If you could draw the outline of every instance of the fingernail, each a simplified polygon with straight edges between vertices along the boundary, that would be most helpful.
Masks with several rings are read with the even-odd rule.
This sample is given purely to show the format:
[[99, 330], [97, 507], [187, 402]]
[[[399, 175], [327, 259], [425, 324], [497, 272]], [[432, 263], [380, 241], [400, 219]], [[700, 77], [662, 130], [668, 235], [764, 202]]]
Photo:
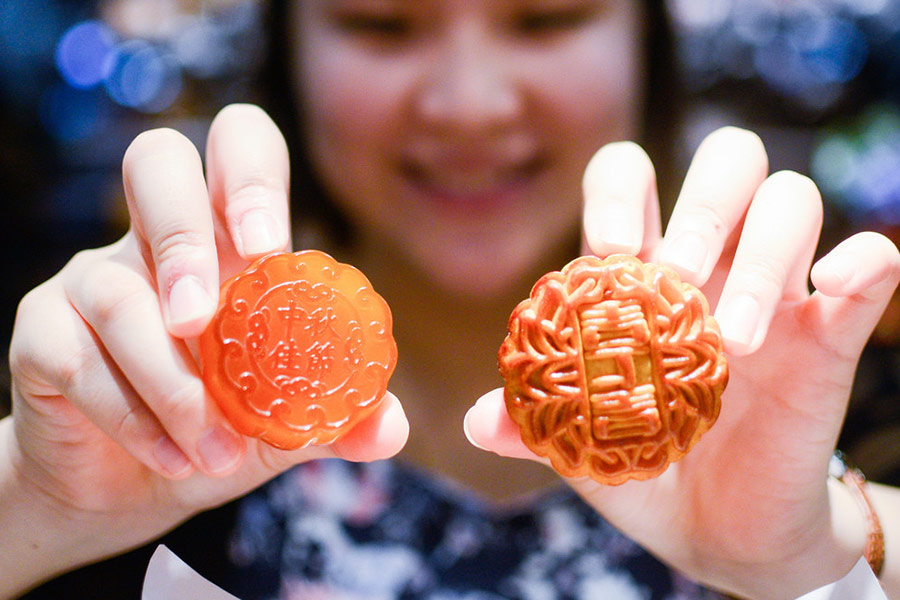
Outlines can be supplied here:
[[488, 450], [476, 442], [472, 436], [469, 425], [469, 421], [471, 417], [471, 414], [475, 407], [473, 405], [467, 412], [465, 416], [463, 421], [463, 425], [464, 433], [468, 441], [475, 447], [481, 450]]
[[619, 251], [627, 253], [637, 251], [639, 248], [634, 235], [632, 225], [627, 212], [624, 208], [613, 203], [604, 207], [601, 214], [595, 220], [594, 229], [598, 237], [597, 241], [607, 246], [613, 246]]
[[724, 339], [746, 347], [750, 346], [754, 340], [761, 316], [761, 309], [757, 300], [752, 296], [745, 294], [740, 294], [725, 301], [716, 312], [716, 318], [718, 322]]
[[170, 322], [174, 325], [182, 325], [201, 318], [205, 318], [213, 312], [216, 305], [198, 277], [188, 275], [181, 277], [170, 287], [168, 301]]
[[153, 449], [153, 455], [165, 472], [174, 477], [182, 475], [191, 467], [191, 463], [189, 459], [174, 442], [170, 437], [164, 434], [156, 443]]
[[699, 275], [702, 271], [707, 259], [708, 251], [706, 243], [697, 233], [687, 232], [680, 235], [665, 245], [662, 253], [661, 260], [678, 271], [693, 275]]
[[279, 249], [284, 243], [278, 225], [271, 214], [263, 210], [253, 210], [242, 217], [239, 226], [239, 235], [244, 255], [255, 255], [262, 254]]
[[207, 432], [198, 443], [197, 449], [207, 471], [213, 474], [227, 472], [237, 463], [241, 456], [242, 444], [238, 436], [221, 426], [217, 425]]
[[837, 255], [828, 257], [826, 265], [827, 269], [836, 280], [841, 287], [846, 287], [860, 268], [858, 260], [854, 257], [844, 254]]

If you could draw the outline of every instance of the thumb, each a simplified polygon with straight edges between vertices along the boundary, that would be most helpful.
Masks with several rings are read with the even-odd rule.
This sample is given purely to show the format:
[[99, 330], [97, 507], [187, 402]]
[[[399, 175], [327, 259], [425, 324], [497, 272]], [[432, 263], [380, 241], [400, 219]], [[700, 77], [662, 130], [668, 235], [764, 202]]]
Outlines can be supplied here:
[[823, 343], [844, 353], [859, 353], [865, 345], [897, 288], [900, 277], [900, 253], [892, 241], [883, 235], [872, 232], [864, 232], [855, 235], [842, 242], [812, 267], [811, 280], [817, 291], [813, 297]]
[[466, 436], [473, 445], [483, 450], [490, 451], [505, 457], [527, 459], [546, 464], [550, 463], [539, 457], [529, 450], [522, 440], [519, 430], [519, 426], [510, 418], [505, 405], [502, 388], [497, 388], [480, 397], [466, 414], [464, 421], [464, 428]]
[[409, 433], [409, 424], [400, 401], [392, 393], [387, 392], [382, 403], [374, 414], [359, 424], [342, 437], [333, 443], [332, 447], [336, 455], [344, 459], [356, 462], [366, 462], [388, 458], [398, 453], [405, 446]]

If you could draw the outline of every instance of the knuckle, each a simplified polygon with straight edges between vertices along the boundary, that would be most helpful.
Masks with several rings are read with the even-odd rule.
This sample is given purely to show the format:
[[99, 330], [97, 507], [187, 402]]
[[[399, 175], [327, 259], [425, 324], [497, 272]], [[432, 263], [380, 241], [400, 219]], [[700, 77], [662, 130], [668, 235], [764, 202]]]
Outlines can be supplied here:
[[715, 204], [707, 201], [701, 201], [682, 208], [683, 212], [679, 217], [678, 222], [684, 226], [689, 226], [690, 229], [715, 236], [724, 236], [728, 234], [730, 230], [730, 224], [726, 217], [722, 214]]
[[[54, 309], [58, 303], [54, 301], [58, 292], [51, 282], [46, 282], [24, 294], [17, 307], [14, 325], [9, 347], [9, 364], [12, 375], [16, 377], [23, 376], [32, 379], [40, 378], [49, 371], [48, 365], [52, 357], [47, 356], [45, 340], [59, 329], [57, 325], [62, 313]], [[54, 356], [58, 356], [58, 346], [53, 346]]]
[[272, 199], [287, 196], [283, 181], [273, 173], [264, 172], [260, 169], [241, 174], [240, 178], [226, 183], [225, 195], [227, 199], [226, 209], [226, 215], [229, 219], [255, 208], [268, 208], [272, 206]]
[[104, 259], [109, 247], [103, 248], [95, 248], [82, 250], [75, 253], [67, 262], [60, 273], [66, 283], [79, 280], [88, 272], [96, 268]]
[[160, 226], [151, 242], [154, 259], [161, 271], [163, 266], [185, 262], [198, 255], [205, 255], [212, 242], [206, 235], [192, 228], [186, 223], [174, 221]]
[[197, 415], [204, 405], [205, 397], [205, 391], [202, 381], [198, 378], [190, 378], [182, 382], [171, 391], [162, 393], [154, 407], [154, 411], [159, 419], [164, 423], [189, 423], [197, 421]]
[[10, 370], [14, 375], [18, 372], [25, 372], [34, 370], [34, 356], [29, 342], [31, 338], [24, 332], [32, 330], [31, 323], [40, 318], [43, 292], [40, 287], [30, 291], [21, 299], [17, 308], [14, 328], [10, 342], [9, 355]]
[[98, 265], [93, 268], [85, 270], [79, 283], [79, 294], [83, 299], [78, 309], [94, 329], [106, 329], [134, 314], [139, 314], [142, 308], [155, 299], [144, 282], [138, 282], [137, 278], [123, 277], [102, 265]]
[[83, 388], [85, 379], [97, 370], [98, 364], [103, 362], [97, 347], [81, 346], [72, 350], [68, 354], [62, 353], [52, 373], [49, 378], [54, 381], [60, 391], [65, 395], [78, 395], [77, 391]]
[[77, 273], [83, 270], [87, 265], [91, 264], [96, 250], [90, 249], [88, 250], [82, 250], [74, 254], [67, 262], [63, 270], [65, 272], [73, 272]]
[[40, 314], [44, 312], [43, 307], [47, 304], [46, 297], [48, 293], [47, 282], [27, 292], [19, 301], [16, 313], [16, 330], [20, 328], [20, 323], [27, 321], [40, 316]]
[[733, 264], [730, 277], [739, 281], [743, 289], [780, 292], [787, 279], [787, 266], [775, 257], [761, 254], [745, 257]]
[[129, 403], [123, 405], [120, 414], [116, 415], [111, 426], [109, 433], [114, 439], [119, 440], [153, 439], [161, 434], [161, 430], [150, 417], [143, 405]]

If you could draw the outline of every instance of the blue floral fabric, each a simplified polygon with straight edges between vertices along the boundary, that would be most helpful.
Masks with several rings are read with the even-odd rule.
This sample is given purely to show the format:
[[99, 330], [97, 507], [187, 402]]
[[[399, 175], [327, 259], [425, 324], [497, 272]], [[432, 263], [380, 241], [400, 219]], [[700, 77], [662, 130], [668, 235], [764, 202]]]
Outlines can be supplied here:
[[244, 499], [240, 508], [237, 527], [231, 539], [230, 554], [238, 580], [234, 586], [243, 600], [271, 599], [388, 600], [414, 598], [434, 600], [583, 600], [700, 600], [721, 598], [679, 576], [614, 529], [566, 487], [502, 509], [482, 502], [474, 494], [456, 488], [392, 461], [358, 465], [329, 459], [299, 466]]

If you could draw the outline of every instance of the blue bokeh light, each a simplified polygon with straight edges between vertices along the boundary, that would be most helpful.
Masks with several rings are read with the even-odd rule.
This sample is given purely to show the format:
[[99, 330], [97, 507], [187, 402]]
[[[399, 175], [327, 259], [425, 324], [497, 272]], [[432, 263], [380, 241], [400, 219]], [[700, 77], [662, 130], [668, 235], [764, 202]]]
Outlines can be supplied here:
[[893, 105], [883, 104], [871, 107], [856, 120], [839, 129], [826, 132], [815, 147], [810, 165], [812, 173], [832, 202], [854, 221], [868, 226], [875, 222], [895, 226], [900, 225], [900, 109]]
[[118, 45], [111, 54], [109, 73], [104, 83], [109, 96], [118, 104], [145, 112], [159, 112], [171, 106], [179, 94], [182, 85], [181, 72], [178, 63], [170, 56], [144, 40], [129, 40]]
[[68, 29], [57, 45], [55, 57], [58, 70], [67, 83], [74, 87], [85, 89], [99, 85], [107, 76], [111, 65], [110, 56], [114, 49], [117, 36], [109, 26], [96, 20], [80, 22]]
[[805, 67], [814, 77], [824, 82], [846, 83], [858, 75], [865, 63], [868, 55], [868, 44], [864, 36], [855, 25], [842, 18], [819, 19], [813, 31], [798, 31], [793, 39], [799, 49]]

